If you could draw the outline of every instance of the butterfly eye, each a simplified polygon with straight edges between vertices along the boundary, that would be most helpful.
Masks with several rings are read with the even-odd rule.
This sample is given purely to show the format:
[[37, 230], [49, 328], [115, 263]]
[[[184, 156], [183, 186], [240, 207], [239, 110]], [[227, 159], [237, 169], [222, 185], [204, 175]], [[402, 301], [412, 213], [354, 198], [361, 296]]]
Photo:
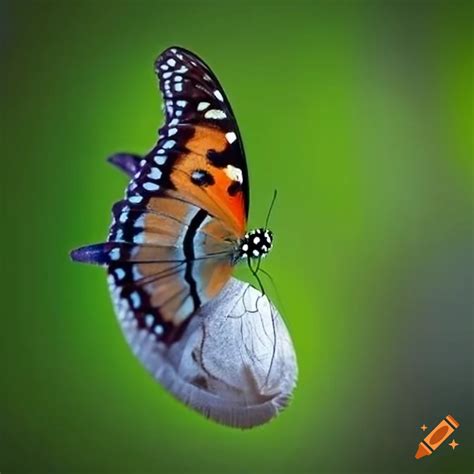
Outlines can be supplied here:
[[193, 172], [191, 176], [191, 182], [196, 185], [201, 186], [209, 186], [215, 184], [215, 181], [212, 175], [208, 172], [205, 170], [200, 169], [193, 171]]

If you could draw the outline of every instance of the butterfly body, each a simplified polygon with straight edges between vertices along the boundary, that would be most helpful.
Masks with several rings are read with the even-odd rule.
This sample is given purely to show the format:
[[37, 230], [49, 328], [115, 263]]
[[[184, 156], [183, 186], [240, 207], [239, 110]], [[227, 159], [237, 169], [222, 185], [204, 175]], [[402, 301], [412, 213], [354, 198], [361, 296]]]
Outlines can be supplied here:
[[[112, 222], [106, 242], [80, 248], [72, 252], [72, 258], [77, 261], [99, 264], [107, 268], [109, 286], [118, 318], [130, 345], [148, 368], [152, 366], [156, 377], [181, 399], [185, 398], [181, 391], [173, 391], [173, 381], [163, 367], [169, 362], [167, 358], [174, 346], [183, 347], [183, 337], [191, 331], [203, 332], [200, 337], [207, 338], [208, 322], [203, 321], [196, 327], [196, 315], [207, 315], [213, 320], [216, 300], [226, 309], [226, 317], [239, 318], [241, 314], [273, 316], [275, 309], [271, 304], [260, 306], [264, 295], [231, 277], [234, 266], [241, 260], [264, 257], [271, 249], [273, 238], [272, 232], [262, 228], [247, 232], [249, 201], [248, 174], [243, 145], [234, 114], [217, 79], [205, 63], [192, 53], [181, 48], [170, 48], [160, 55], [155, 65], [164, 102], [165, 124], [159, 131], [159, 141], [145, 157], [127, 154], [116, 154], [108, 160], [131, 177], [123, 199], [112, 207]], [[285, 346], [292, 345], [289, 336], [282, 337], [283, 357], [292, 354], [289, 361], [279, 364], [281, 369], [288, 362], [292, 368], [285, 390], [286, 395], [296, 375], [295, 355]], [[172, 368], [189, 382], [192, 362], [187, 365]], [[252, 307], [244, 305], [243, 313], [235, 313], [244, 295], [251, 294]], [[269, 352], [267, 346], [266, 370], [271, 372], [277, 348]], [[208, 380], [206, 384], [214, 387], [215, 396], [222, 396], [227, 389]], [[237, 356], [237, 351], [229, 360], [235, 357], [235, 370], [249, 370]], [[151, 366], [147, 362], [154, 350], [161, 354]], [[267, 388], [260, 374], [258, 378], [260, 388], [263, 394]], [[238, 385], [245, 388], [251, 379], [241, 379]], [[241, 394], [244, 408], [250, 396]], [[273, 414], [280, 404], [272, 404]], [[209, 404], [215, 398], [202, 398]], [[226, 319], [219, 315], [220, 325]], [[220, 362], [225, 365], [225, 354]], [[225, 413], [214, 417], [225, 418]]]
[[257, 259], [264, 257], [271, 251], [273, 244], [273, 234], [269, 229], [259, 228], [247, 232], [244, 237], [239, 243], [238, 250], [238, 256], [242, 259], [250, 258]]

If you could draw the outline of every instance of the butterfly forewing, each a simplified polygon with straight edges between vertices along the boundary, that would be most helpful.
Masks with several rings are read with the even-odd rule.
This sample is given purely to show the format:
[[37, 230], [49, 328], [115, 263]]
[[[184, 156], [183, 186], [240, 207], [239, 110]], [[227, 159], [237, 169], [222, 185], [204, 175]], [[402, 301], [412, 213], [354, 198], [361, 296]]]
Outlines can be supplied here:
[[[196, 173], [194, 183], [203, 182], [202, 186], [207, 186], [207, 194], [225, 204], [229, 200], [239, 201], [239, 207], [235, 203], [230, 206], [232, 214], [240, 221], [240, 228], [244, 230], [249, 206], [249, 191], [248, 174], [243, 145], [235, 116], [222, 88], [217, 79], [208, 66], [194, 54], [181, 48], [169, 48], [156, 60], [155, 67], [163, 96], [166, 118], [165, 126], [160, 130], [161, 139], [159, 145], [174, 147], [173, 142], [184, 151], [188, 151], [187, 161], [196, 165], [195, 170], [203, 170], [209, 173], [200, 178]], [[212, 186], [207, 183], [213, 178], [215, 182]], [[220, 169], [220, 174], [214, 175]]]

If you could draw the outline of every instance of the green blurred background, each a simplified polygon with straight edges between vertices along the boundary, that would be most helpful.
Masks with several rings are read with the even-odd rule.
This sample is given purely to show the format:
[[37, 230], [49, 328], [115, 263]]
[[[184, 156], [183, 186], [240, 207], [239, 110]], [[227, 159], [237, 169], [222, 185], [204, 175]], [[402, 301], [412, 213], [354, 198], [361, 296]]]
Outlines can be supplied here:
[[[217, 2], [1, 2], [2, 213], [4, 218], [1, 348], [0, 471], [34, 473], [464, 473], [473, 471], [472, 346], [472, 110], [473, 14], [470, 2]], [[299, 357], [300, 375], [293, 403], [277, 420], [249, 432], [218, 426], [182, 406], [152, 380], [127, 348], [114, 317], [103, 270], [70, 263], [67, 252], [76, 246], [105, 239], [112, 203], [121, 197], [127, 180], [105, 162], [105, 156], [117, 151], [144, 153], [154, 144], [162, 118], [152, 62], [162, 50], [175, 43], [199, 53], [216, 72], [230, 98], [244, 138], [251, 177], [251, 226], [262, 225], [274, 187], [280, 192], [270, 225], [276, 235], [275, 250], [264, 264], [278, 285], [279, 305], [290, 328]], [[431, 456], [415, 462], [414, 454], [423, 434], [419, 425], [433, 427], [450, 412], [461, 424], [454, 437], [461, 445], [454, 451], [445, 443]]]

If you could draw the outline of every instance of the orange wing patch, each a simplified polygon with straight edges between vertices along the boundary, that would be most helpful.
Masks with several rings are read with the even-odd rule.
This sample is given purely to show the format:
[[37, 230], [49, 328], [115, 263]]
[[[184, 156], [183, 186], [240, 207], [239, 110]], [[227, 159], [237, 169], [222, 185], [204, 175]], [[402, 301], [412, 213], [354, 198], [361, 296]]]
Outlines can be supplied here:
[[[246, 227], [246, 216], [244, 196], [242, 185], [243, 176], [242, 170], [235, 166], [226, 162], [226, 154], [230, 149], [230, 145], [223, 131], [219, 129], [205, 126], [195, 126], [194, 134], [185, 144], [187, 151], [177, 158], [170, 177], [171, 181], [178, 191], [196, 204], [224, 222], [239, 238], [244, 235]], [[212, 161], [208, 158], [211, 151], [216, 158]], [[223, 163], [218, 163], [221, 156]]]
[[[235, 235], [222, 220], [207, 216], [199, 227], [193, 228], [192, 223], [196, 215], [205, 212], [189, 202], [164, 196], [150, 198], [145, 212], [136, 211], [135, 227], [136, 231], [133, 237], [133, 243], [126, 261], [131, 266], [133, 283], [148, 295], [150, 306], [159, 309], [163, 321], [179, 327], [195, 310], [194, 291], [201, 305], [218, 294], [230, 277], [233, 268], [232, 257], [235, 241]], [[192, 234], [192, 259], [188, 260], [185, 240]]]
[[194, 135], [187, 141], [186, 146], [187, 149], [199, 155], [206, 156], [208, 150], [212, 149], [218, 152], [222, 152], [228, 147], [228, 143], [222, 130], [205, 126], [194, 126]]

